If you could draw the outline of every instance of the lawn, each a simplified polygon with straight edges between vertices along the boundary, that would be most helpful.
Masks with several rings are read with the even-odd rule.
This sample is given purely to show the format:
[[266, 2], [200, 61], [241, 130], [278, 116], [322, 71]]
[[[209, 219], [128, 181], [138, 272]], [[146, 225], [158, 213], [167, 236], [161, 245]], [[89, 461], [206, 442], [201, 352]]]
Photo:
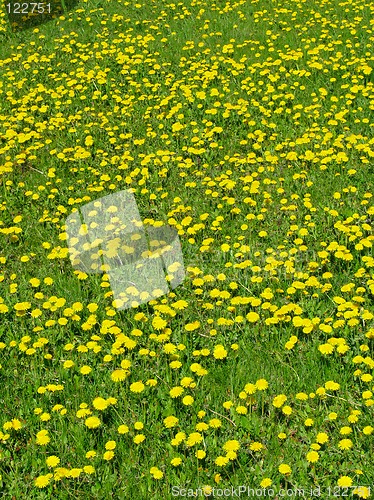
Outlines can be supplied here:
[[[91, 0], [79, 2], [56, 19], [16, 32], [11, 30], [4, 7], [0, 14], [0, 486], [1, 499], [102, 499], [167, 500], [179, 497], [337, 497], [372, 498], [374, 487], [374, 202], [374, 6], [367, 0], [294, 0], [140, 1]], [[107, 273], [87, 273], [71, 265], [66, 218], [86, 204], [121, 191], [133, 193], [145, 228], [171, 227], [177, 232], [183, 253], [185, 280], [169, 293], [129, 309], [118, 309]]]

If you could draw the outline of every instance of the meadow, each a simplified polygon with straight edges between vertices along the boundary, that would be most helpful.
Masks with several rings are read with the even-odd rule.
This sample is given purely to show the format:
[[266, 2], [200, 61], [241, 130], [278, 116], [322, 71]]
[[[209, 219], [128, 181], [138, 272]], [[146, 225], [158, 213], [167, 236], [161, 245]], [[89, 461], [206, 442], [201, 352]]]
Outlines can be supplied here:
[[[81, 0], [71, 11], [55, 20], [24, 31], [11, 32], [4, 8], [0, 16], [0, 499], [169, 499], [183, 496], [213, 497], [243, 485], [280, 497], [280, 490], [304, 489], [306, 499], [319, 487], [322, 497], [373, 498], [374, 485], [374, 232], [374, 5], [368, 0], [214, 0], [166, 1]], [[75, 208], [122, 189], [133, 192], [145, 226], [169, 225], [179, 232], [186, 272], [185, 281], [168, 294], [132, 309], [117, 310], [107, 276], [74, 270], [70, 262], [65, 221]]]

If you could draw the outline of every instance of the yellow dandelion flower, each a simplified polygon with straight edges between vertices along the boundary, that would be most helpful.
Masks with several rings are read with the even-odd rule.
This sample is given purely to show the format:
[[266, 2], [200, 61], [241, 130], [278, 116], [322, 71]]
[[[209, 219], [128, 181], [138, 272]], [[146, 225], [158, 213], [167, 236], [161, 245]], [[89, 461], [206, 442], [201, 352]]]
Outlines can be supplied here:
[[114, 455], [115, 455], [113, 451], [106, 451], [103, 455], [103, 459], [107, 461], [109, 461], [113, 459]]
[[256, 381], [256, 388], [261, 391], [264, 390], [265, 390], [269, 387], [268, 382], [264, 379], [260, 379]]
[[287, 396], [282, 394], [277, 396], [273, 399], [273, 406], [277, 407], [275, 408], [280, 408], [285, 402], [287, 400]]
[[180, 457], [176, 457], [174, 458], [170, 461], [171, 465], [173, 465], [175, 467], [179, 466], [182, 462], [182, 459]]
[[240, 445], [239, 441], [235, 440], [229, 440], [223, 445], [223, 449], [226, 451], [235, 451], [239, 450], [240, 446]]
[[145, 435], [143, 434], [138, 434], [133, 438], [133, 442], [136, 444], [139, 444], [143, 442], [145, 439]]
[[115, 382], [120, 382], [126, 379], [129, 375], [129, 371], [122, 369], [115, 369], [111, 374], [111, 379]]
[[138, 381], [133, 383], [130, 385], [130, 391], [136, 393], [141, 393], [145, 388], [145, 386], [142, 381]]
[[163, 478], [164, 475], [162, 471], [156, 467], [152, 467], [150, 470], [150, 472], [153, 477], [153, 478], [158, 480]]
[[247, 320], [252, 323], [253, 323], [259, 320], [260, 317], [258, 313], [252, 311], [246, 315]]
[[194, 400], [194, 398], [193, 397], [188, 395], [189, 396], [185, 396], [182, 400], [182, 403], [187, 406], [189, 406], [193, 404]]
[[114, 450], [116, 447], [116, 442], [112, 440], [110, 441], [108, 441], [105, 445], [105, 449], [108, 450]]
[[265, 478], [260, 482], [260, 486], [263, 488], [267, 488], [272, 485], [272, 480], [269, 478]]
[[229, 458], [221, 456], [218, 456], [215, 460], [215, 464], [221, 467], [225, 466], [229, 462]]
[[220, 345], [216, 345], [213, 352], [213, 355], [215, 359], [225, 359], [227, 356], [227, 351], [224, 347], [223, 345], [219, 344]]
[[352, 486], [353, 481], [352, 480], [349, 476], [344, 476], [340, 477], [337, 483], [338, 486], [343, 487], [348, 487]]
[[308, 453], [307, 452], [306, 458], [308, 462], [313, 463], [317, 462], [319, 458], [319, 455], [317, 451], [312, 451]]
[[178, 424], [179, 420], [177, 417], [170, 415], [172, 416], [165, 417], [163, 421], [166, 428], [170, 428], [174, 427]]
[[278, 469], [281, 474], [290, 475], [292, 471], [291, 467], [287, 464], [281, 464]]
[[60, 464], [60, 460], [57, 456], [51, 455], [53, 456], [49, 456], [46, 460], [46, 463], [48, 467], [52, 467], [53, 468]]
[[101, 424], [101, 422], [99, 418], [94, 416], [90, 416], [92, 417], [88, 417], [85, 421], [85, 424], [88, 428], [93, 429], [94, 429], [100, 426]]
[[353, 442], [349, 439], [342, 439], [344, 440], [340, 440], [338, 444], [338, 447], [343, 450], [347, 450], [353, 447]]
[[262, 443], [256, 442], [252, 442], [250, 445], [250, 450], [255, 452], [260, 451], [264, 448], [264, 445]]
[[52, 474], [48, 474], [46, 475], [42, 475], [36, 478], [34, 481], [35, 486], [39, 488], [44, 488], [49, 484], [51, 477], [52, 479]]
[[98, 397], [94, 399], [92, 405], [93, 403], [94, 408], [98, 410], [105, 410], [109, 405], [109, 403], [105, 399], [101, 397]]
[[200, 326], [200, 322], [198, 321], [194, 321], [196, 322], [186, 324], [185, 326], [185, 330], [189, 332], [198, 329]]

